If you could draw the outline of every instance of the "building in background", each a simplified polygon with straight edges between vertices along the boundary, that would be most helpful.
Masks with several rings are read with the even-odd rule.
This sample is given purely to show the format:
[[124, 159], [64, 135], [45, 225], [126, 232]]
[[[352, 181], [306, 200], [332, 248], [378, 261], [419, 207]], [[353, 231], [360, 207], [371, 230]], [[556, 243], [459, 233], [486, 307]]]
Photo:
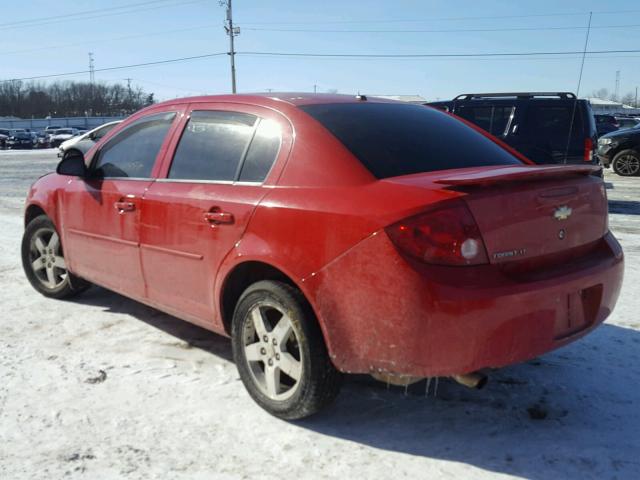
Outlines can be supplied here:
[[594, 114], [640, 114], [640, 108], [636, 108], [615, 101], [603, 99], [595, 97], [587, 97], [586, 100], [588, 100], [592, 107]]

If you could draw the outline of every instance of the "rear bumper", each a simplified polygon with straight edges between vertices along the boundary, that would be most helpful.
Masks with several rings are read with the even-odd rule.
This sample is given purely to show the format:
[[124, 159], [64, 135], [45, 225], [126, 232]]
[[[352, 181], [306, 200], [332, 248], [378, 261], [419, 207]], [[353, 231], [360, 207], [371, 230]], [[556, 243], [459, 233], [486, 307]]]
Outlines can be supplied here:
[[341, 371], [357, 373], [385, 372], [413, 376], [442, 376], [465, 373], [487, 367], [498, 367], [521, 362], [562, 346], [586, 334], [605, 320], [615, 306], [623, 278], [623, 255], [619, 244], [610, 233], [604, 240], [597, 255], [545, 270], [525, 278], [516, 278], [492, 266], [472, 267], [431, 267], [413, 264], [400, 256], [383, 231], [379, 232], [341, 256], [305, 282], [314, 294], [311, 300], [322, 325], [333, 362]]

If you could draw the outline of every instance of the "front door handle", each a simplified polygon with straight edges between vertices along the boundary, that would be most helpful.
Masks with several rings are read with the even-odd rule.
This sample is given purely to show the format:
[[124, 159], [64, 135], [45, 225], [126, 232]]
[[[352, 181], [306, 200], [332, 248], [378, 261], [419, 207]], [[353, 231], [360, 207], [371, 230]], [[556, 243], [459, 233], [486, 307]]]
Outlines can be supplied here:
[[226, 224], [234, 224], [234, 217], [232, 213], [225, 212], [218, 210], [207, 212], [204, 215], [204, 220], [213, 225]]
[[135, 210], [135, 203], [128, 201], [118, 201], [114, 202], [114, 204], [115, 209], [120, 213], [129, 212], [131, 212]]

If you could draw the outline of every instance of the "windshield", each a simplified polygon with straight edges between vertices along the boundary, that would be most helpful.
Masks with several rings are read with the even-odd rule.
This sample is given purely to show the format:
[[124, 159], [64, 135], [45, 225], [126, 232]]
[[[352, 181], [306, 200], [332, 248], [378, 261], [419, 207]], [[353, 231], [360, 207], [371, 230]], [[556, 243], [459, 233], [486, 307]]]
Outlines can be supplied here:
[[448, 114], [432, 108], [418, 105], [395, 103], [360, 103], [323, 104], [307, 105], [299, 107], [318, 121], [342, 142], [377, 179], [425, 172], [468, 167], [522, 164], [517, 158], [485, 136]]

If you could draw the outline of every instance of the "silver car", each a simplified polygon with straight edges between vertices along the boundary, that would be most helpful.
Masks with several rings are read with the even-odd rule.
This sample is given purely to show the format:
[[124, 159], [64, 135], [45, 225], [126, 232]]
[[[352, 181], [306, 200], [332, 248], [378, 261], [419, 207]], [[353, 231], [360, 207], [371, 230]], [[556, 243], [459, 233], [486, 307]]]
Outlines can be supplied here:
[[116, 125], [122, 121], [114, 121], [102, 125], [81, 135], [69, 139], [61, 143], [59, 147], [58, 157], [63, 157], [66, 152], [72, 150], [76, 150], [84, 154], [99, 140], [111, 130]]

